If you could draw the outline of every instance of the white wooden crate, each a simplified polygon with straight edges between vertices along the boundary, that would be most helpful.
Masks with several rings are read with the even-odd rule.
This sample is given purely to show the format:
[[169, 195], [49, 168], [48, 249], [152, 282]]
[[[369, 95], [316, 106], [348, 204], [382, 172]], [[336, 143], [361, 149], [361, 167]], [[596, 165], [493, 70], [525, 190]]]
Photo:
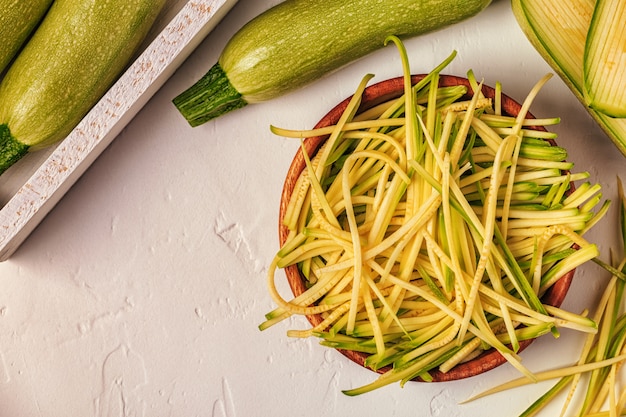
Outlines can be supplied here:
[[171, 0], [155, 24], [138, 57], [98, 103], [66, 138], [54, 147], [29, 154], [0, 176], [0, 261], [6, 261], [11, 255], [100, 154], [131, 120], [238, 0]]

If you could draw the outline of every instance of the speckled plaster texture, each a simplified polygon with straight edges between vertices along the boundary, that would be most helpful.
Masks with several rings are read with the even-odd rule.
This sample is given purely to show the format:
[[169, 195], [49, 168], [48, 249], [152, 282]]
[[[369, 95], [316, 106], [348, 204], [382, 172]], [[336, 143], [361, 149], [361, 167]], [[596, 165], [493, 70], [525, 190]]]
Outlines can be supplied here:
[[[309, 128], [336, 103], [350, 95], [364, 74], [374, 72], [378, 81], [401, 74], [401, 64], [395, 48], [385, 48], [309, 86], [271, 102], [249, 106], [192, 130], [171, 105], [171, 99], [203, 74], [214, 63], [228, 38], [247, 21], [278, 1], [241, 0], [92, 165], [8, 261], [0, 264], [0, 417], [143, 417], [356, 416], [441, 417], [464, 416], [516, 416], [550, 385], [537, 384], [467, 404], [460, 403], [470, 396], [519, 374], [508, 365], [468, 380], [447, 383], [392, 385], [363, 396], [349, 398], [340, 392], [372, 381], [377, 375], [346, 360], [342, 355], [319, 345], [316, 340], [288, 338], [286, 330], [308, 327], [305, 319], [295, 317], [261, 333], [257, 327], [274, 306], [266, 288], [266, 270], [277, 249], [277, 212], [284, 176], [299, 143], [272, 135], [269, 124], [290, 128]], [[501, 80], [506, 93], [520, 100], [545, 73], [550, 71], [519, 30], [506, 0], [497, 0], [475, 19], [406, 42], [413, 72], [427, 72], [455, 49], [459, 54], [446, 72], [463, 76], [470, 68], [489, 85]], [[605, 198], [616, 199], [615, 177], [626, 177], [626, 166], [621, 156], [556, 76], [546, 85], [530, 110], [538, 116], [560, 116], [559, 139], [579, 171], [589, 171], [593, 181], [603, 184]], [[559, 339], [541, 338], [522, 354], [524, 364], [535, 371], [575, 362], [581, 345], [581, 335], [565, 330]], [[564, 306], [577, 311], [592, 307], [606, 278], [595, 265], [585, 265], [578, 272]], [[616, 247], [615, 207], [587, 237], [597, 242], [604, 254]], [[556, 415], [560, 407], [551, 405], [541, 416]], [[286, 282], [278, 276], [280, 291], [288, 297]]]

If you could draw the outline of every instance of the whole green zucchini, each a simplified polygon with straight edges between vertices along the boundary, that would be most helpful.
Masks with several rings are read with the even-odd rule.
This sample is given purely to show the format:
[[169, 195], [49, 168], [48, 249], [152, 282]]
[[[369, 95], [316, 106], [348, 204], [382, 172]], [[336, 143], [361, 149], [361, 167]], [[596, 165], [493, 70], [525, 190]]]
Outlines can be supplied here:
[[97, 102], [119, 76], [136, 52], [164, 5], [166, 0], [55, 0], [35, 33], [10, 67], [0, 85], [0, 174], [29, 151], [50, 145], [65, 137]]
[[41, 20], [52, 3], [52, 0], [0, 0], [0, 44], [2, 47], [0, 50], [0, 72], [3, 72]]
[[286, 0], [261, 14], [249, 22], [230, 39], [217, 62], [200, 80], [173, 100], [174, 104], [191, 126], [198, 126], [229, 111], [254, 103], [274, 98], [312, 81], [356, 59], [364, 56], [382, 47], [386, 38], [393, 35], [403, 38], [415, 36], [453, 24], [477, 14], [490, 4], [491, 0]]

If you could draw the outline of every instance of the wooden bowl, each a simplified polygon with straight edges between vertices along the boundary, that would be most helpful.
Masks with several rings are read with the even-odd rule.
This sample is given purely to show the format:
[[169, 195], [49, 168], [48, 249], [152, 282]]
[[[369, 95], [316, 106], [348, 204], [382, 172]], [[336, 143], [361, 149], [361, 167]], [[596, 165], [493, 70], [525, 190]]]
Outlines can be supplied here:
[[[505, 358], [493, 348], [473, 359], [459, 364], [444, 374], [436, 369], [430, 372], [434, 381], [439, 382], [457, 380], [477, 375], [493, 369], [506, 362]], [[401, 96], [404, 92], [403, 78], [399, 77], [379, 82], [370, 86], [365, 90], [359, 112], [363, 111], [389, 100]], [[298, 177], [305, 168], [305, 162], [301, 147], [297, 152], [289, 168], [282, 193], [279, 214], [279, 239], [281, 247], [285, 242], [289, 233], [283, 222], [286, 208]], [[557, 307], [561, 305], [569, 289], [575, 270], [566, 274], [545, 293], [542, 298], [543, 303]], [[285, 268], [285, 273], [294, 296], [298, 296], [306, 290], [304, 280], [295, 264]], [[350, 101], [350, 96], [329, 111], [314, 127], [318, 128], [336, 124]], [[520, 112], [521, 105], [506, 95], [501, 94], [501, 103], [503, 115], [515, 116]], [[469, 81], [465, 78], [441, 74], [439, 86], [450, 86], [463, 85], [468, 87], [468, 91], [472, 91]], [[304, 146], [309, 156], [313, 156], [328, 136], [319, 136], [305, 139]], [[337, 349], [341, 353], [354, 362], [362, 366], [368, 355], [361, 352]], [[488, 86], [483, 86], [482, 91], [485, 96], [491, 98], [495, 98], [495, 90]], [[306, 317], [313, 326], [318, 325], [323, 319], [318, 315], [311, 315]], [[520, 351], [529, 346], [533, 340], [520, 341]], [[414, 85], [426, 75], [412, 75], [412, 81]], [[380, 373], [386, 372], [390, 368], [383, 368], [376, 371]], [[535, 118], [532, 114], [528, 113], [527, 118]], [[542, 126], [535, 129], [545, 130]]]

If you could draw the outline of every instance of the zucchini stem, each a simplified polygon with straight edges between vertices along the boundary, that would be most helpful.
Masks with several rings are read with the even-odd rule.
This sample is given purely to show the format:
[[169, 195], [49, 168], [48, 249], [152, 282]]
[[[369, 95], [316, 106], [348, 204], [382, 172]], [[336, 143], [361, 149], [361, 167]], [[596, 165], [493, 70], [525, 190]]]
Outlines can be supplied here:
[[11, 133], [8, 125], [5, 123], [0, 125], [0, 174], [7, 170], [8, 168], [19, 160], [28, 152], [29, 146], [22, 143], [15, 138]]
[[198, 126], [235, 109], [242, 108], [248, 104], [243, 98], [241, 94], [232, 86], [226, 74], [218, 62], [203, 76], [203, 77], [190, 87], [173, 99], [173, 103], [179, 111], [192, 127]]

